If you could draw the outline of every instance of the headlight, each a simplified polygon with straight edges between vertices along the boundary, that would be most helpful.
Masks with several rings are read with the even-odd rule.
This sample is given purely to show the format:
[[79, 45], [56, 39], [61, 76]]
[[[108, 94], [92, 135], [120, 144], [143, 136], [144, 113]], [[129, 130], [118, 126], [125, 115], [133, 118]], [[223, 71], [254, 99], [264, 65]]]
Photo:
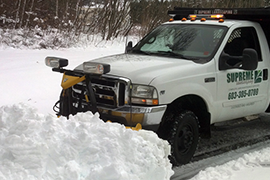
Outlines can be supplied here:
[[159, 104], [158, 100], [158, 96], [156, 88], [152, 87], [153, 86], [139, 85], [133, 85], [132, 88], [132, 95], [131, 102], [134, 104], [154, 105], [158, 105]]
[[59, 68], [64, 67], [68, 65], [68, 60], [66, 59], [55, 57], [46, 57], [45, 60], [45, 64], [50, 67], [55, 68]]

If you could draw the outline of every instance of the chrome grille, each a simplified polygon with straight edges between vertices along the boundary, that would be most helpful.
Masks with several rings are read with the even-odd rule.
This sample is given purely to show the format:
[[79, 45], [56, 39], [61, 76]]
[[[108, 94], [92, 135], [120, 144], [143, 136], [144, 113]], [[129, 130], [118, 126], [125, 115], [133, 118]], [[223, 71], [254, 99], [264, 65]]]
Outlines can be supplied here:
[[[96, 101], [97, 101], [97, 105], [101, 107], [105, 107], [116, 108], [124, 105], [128, 100], [128, 92], [129, 94], [128, 87], [128, 81], [124, 79], [114, 78], [106, 78], [102, 77], [98, 78], [92, 78], [91, 81], [92, 86], [95, 93]], [[86, 91], [86, 82], [84, 81], [73, 86], [73, 92], [72, 94], [73, 98], [77, 99], [77, 103], [81, 98], [82, 100], [82, 105], [86, 105], [86, 101], [84, 95]]]

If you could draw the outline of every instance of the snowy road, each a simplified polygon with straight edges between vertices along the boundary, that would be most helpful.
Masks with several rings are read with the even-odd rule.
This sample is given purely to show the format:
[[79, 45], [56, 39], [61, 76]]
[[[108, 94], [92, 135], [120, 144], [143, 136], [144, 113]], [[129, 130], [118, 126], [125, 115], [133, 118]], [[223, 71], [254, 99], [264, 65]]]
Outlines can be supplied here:
[[212, 139], [201, 139], [199, 146], [194, 158], [193, 162], [183, 166], [174, 168], [175, 174], [171, 178], [171, 180], [182, 180], [189, 179], [199, 173], [199, 171], [203, 170], [210, 166], [214, 166], [221, 165], [225, 163], [236, 159], [244, 155], [270, 146], [270, 114], [261, 114], [258, 118], [251, 121], [248, 121], [241, 119], [231, 121], [224, 124], [218, 124], [212, 127]]
[[202, 170], [205, 170], [206, 168], [221, 165], [228, 162], [239, 158], [244, 155], [248, 153], [254, 152], [263, 148], [267, 146], [270, 146], [270, 142], [268, 139], [268, 141], [257, 143], [253, 145], [245, 147], [239, 148], [239, 149], [227, 152], [220, 155], [215, 156], [204, 159], [199, 161], [193, 162], [184, 166], [180, 167], [177, 167], [173, 169], [175, 173], [171, 178], [171, 180], [187, 180], [193, 177], [197, 174]]

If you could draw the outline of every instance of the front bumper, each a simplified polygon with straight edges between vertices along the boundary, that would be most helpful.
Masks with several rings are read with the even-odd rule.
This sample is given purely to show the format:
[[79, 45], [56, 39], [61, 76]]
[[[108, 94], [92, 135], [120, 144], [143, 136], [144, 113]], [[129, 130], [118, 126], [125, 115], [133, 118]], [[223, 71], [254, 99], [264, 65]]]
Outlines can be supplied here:
[[110, 109], [98, 108], [102, 119], [105, 121], [109, 120], [113, 122], [117, 122], [123, 124], [127, 126], [137, 126], [135, 125], [139, 123], [143, 126], [150, 126], [159, 125], [167, 107], [166, 105], [161, 105], [159, 106], [144, 107], [138, 106], [125, 106], [112, 110]]

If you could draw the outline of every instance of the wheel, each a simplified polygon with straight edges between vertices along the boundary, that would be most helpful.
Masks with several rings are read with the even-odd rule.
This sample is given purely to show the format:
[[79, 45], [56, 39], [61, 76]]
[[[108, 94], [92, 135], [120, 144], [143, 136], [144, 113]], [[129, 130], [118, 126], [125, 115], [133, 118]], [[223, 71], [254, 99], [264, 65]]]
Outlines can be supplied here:
[[174, 116], [174, 120], [170, 122], [172, 122], [168, 137], [168, 141], [171, 145], [171, 157], [170, 157], [172, 165], [180, 165], [188, 163], [192, 158], [196, 150], [199, 139], [199, 125], [198, 120], [196, 116], [193, 112], [189, 111], [184, 111]]

